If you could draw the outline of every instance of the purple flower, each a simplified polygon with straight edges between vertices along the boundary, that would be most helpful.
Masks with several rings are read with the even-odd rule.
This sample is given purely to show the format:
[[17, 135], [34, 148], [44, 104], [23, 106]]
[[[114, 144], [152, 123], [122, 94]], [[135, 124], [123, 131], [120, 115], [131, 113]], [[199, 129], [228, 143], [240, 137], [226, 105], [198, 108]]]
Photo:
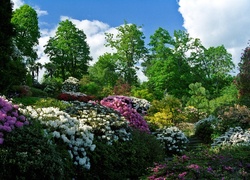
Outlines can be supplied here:
[[4, 140], [1, 136], [0, 139], [0, 144], [3, 144]]
[[199, 168], [199, 165], [195, 164], [190, 164], [192, 165], [187, 166], [187, 168], [197, 170], [199, 170], [200, 166]]
[[25, 124], [23, 122], [17, 121], [15, 124], [16, 127], [19, 128], [23, 126]]
[[181, 179], [184, 179], [185, 175], [186, 177], [187, 172], [184, 172], [180, 174], [177, 176]]

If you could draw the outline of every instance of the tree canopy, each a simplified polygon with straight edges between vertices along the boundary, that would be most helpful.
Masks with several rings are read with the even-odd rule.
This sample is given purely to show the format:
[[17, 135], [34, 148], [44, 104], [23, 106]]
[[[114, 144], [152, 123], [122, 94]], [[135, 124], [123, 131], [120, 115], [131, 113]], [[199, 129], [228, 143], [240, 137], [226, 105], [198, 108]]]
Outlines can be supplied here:
[[89, 61], [91, 60], [89, 46], [86, 41], [86, 36], [84, 32], [76, 27], [70, 20], [66, 20], [60, 22], [55, 36], [50, 38], [48, 42], [45, 46], [45, 52], [49, 57], [51, 62], [50, 63], [54, 64], [55, 70], [53, 76], [62, 78], [64, 80], [70, 76], [75, 77], [79, 79], [85, 74], [87, 74], [87, 70], [89, 65]]

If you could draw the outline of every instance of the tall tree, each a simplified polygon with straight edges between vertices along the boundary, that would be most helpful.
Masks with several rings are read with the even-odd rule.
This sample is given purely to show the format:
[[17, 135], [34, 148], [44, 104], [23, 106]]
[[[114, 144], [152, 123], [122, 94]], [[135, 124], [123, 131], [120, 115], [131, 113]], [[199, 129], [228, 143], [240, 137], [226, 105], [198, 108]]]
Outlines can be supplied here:
[[149, 57], [145, 63], [143, 63], [145, 73], [148, 78], [148, 82], [147, 83], [150, 89], [157, 99], [161, 99], [164, 95], [164, 93], [168, 93], [177, 97], [181, 97], [186, 94], [188, 94], [188, 86], [192, 79], [189, 66], [187, 60], [186, 54], [189, 48], [190, 39], [187, 33], [183, 31], [175, 31], [173, 39], [170, 35], [168, 31], [160, 27], [150, 38], [150, 42], [149, 44], [151, 53]]
[[38, 16], [36, 12], [33, 8], [26, 4], [17, 9], [13, 12], [13, 16], [11, 20], [14, 26], [15, 30], [17, 34], [15, 38], [14, 39], [14, 43], [21, 56], [24, 58], [24, 61], [28, 69], [33, 67], [30, 67], [34, 64], [37, 59], [37, 50], [35, 49], [38, 44], [38, 40], [40, 37], [40, 35], [38, 23]]
[[250, 107], [250, 45], [247, 46], [249, 47], [246, 47], [241, 57], [241, 59], [238, 65], [239, 65], [239, 72], [237, 76], [236, 83], [236, 84], [239, 90], [239, 99], [240, 103], [249, 107]]
[[136, 74], [137, 69], [135, 65], [146, 56], [147, 52], [144, 41], [145, 37], [142, 31], [141, 32], [141, 27], [134, 24], [129, 24], [125, 21], [124, 25], [117, 28], [118, 32], [119, 33], [115, 36], [116, 35], [110, 33], [106, 33], [106, 42], [107, 40], [106, 46], [109, 46], [115, 50], [116, 50], [116, 55], [117, 59], [118, 71], [119, 71], [121, 76], [125, 81], [127, 83], [131, 85], [137, 84], [138, 82], [138, 78]]
[[12, 7], [13, 5], [10, 0], [4, 0], [0, 1], [0, 93], [7, 93], [11, 86], [21, 84], [24, 79], [26, 72], [23, 64], [19, 61], [18, 57], [14, 54], [13, 41], [13, 39], [16, 35], [14, 30], [13, 25], [11, 22], [12, 14]]
[[88, 45], [86, 41], [86, 36], [84, 32], [76, 27], [70, 20], [66, 20], [61, 22], [60, 23], [55, 36], [50, 38], [48, 42], [45, 46], [45, 52], [50, 58], [51, 63], [55, 65], [57, 68], [54, 74], [56, 77], [60, 77], [64, 80], [70, 76], [80, 79], [84, 74], [87, 74], [88, 64], [91, 59], [90, 54], [90, 50]]
[[116, 63], [117, 59], [116, 56], [109, 53], [105, 53], [104, 55], [100, 56], [98, 60], [93, 66], [89, 67], [89, 72], [90, 78], [96, 82], [100, 86], [107, 87], [111, 87], [113, 88], [119, 77], [119, 75], [117, 71], [117, 67]]
[[219, 96], [221, 91], [224, 87], [229, 86], [232, 82], [233, 78], [230, 74], [230, 73], [235, 66], [232, 60], [232, 54], [228, 53], [226, 49], [223, 45], [215, 47], [209, 47], [208, 49], [201, 45], [198, 45], [196, 51], [197, 52], [192, 52], [192, 53], [189, 59], [189, 63], [191, 64], [192, 70], [197, 82], [201, 82], [206, 89], [210, 92], [211, 98], [214, 98]]

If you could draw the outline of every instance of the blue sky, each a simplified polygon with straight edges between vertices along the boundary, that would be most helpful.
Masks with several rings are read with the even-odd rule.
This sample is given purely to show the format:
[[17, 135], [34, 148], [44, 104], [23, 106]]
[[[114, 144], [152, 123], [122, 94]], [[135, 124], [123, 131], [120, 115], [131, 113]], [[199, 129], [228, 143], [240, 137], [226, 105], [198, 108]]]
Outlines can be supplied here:
[[[110, 48], [105, 47], [105, 32], [116, 33], [116, 28], [123, 24], [125, 19], [129, 23], [135, 24], [139, 26], [143, 26], [142, 30], [146, 38], [145, 43], [149, 43], [149, 37], [160, 27], [164, 28], [172, 34], [174, 30], [185, 30], [194, 38], [199, 38], [204, 46], [207, 47], [224, 45], [233, 58], [233, 61], [237, 67], [244, 48], [247, 46], [247, 43], [250, 39], [250, 0], [50, 0], [13, 0], [15, 9], [24, 4], [28, 4], [36, 10], [39, 16], [39, 23], [41, 34], [41, 38], [39, 39], [38, 54], [40, 59], [39, 61], [43, 63], [49, 61], [48, 57], [43, 53], [43, 47], [47, 42], [50, 37], [54, 35], [59, 22], [66, 19], [70, 20], [80, 29], [84, 31], [87, 37], [87, 42], [90, 47], [90, 54], [94, 59], [92, 64], [97, 61], [98, 57], [106, 52], [112, 52]], [[145, 78], [141, 72], [138, 73], [141, 79]]]
[[42, 28], [52, 28], [56, 26], [61, 21], [60, 16], [65, 16], [70, 17], [74, 19], [82, 20], [86, 19], [90, 21], [97, 20], [107, 24], [112, 27], [117, 27], [124, 23], [124, 19], [129, 23], [133, 23], [139, 26], [143, 26], [143, 31], [147, 39], [160, 27], [167, 29], [171, 33], [175, 30], [183, 29], [183, 19], [181, 15], [178, 11], [179, 6], [176, 0], [109, 0], [76, 0], [72, 1], [68, 0], [54, 0], [50, 1], [46, 0], [26, 0], [22, 1], [34, 7], [39, 7], [39, 9], [47, 12], [47, 15], [39, 16], [40, 26]]

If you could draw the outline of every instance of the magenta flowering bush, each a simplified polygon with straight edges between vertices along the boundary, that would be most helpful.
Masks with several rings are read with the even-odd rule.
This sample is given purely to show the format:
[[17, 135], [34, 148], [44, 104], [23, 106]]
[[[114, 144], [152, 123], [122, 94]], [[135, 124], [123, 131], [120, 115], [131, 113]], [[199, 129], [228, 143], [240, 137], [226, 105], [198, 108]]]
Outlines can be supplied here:
[[22, 127], [24, 125], [30, 124], [29, 123], [24, 116], [19, 114], [18, 107], [18, 105], [13, 105], [11, 101], [9, 101], [5, 98], [1, 96], [0, 97], [0, 144], [3, 144], [4, 140], [4, 134], [12, 131], [13, 129]]
[[131, 99], [125, 96], [109, 96], [100, 101], [101, 105], [111, 108], [121, 113], [129, 122], [129, 124], [130, 126], [146, 132], [149, 132], [149, 128], [147, 123], [141, 115], [133, 108]]
[[167, 159], [164, 163], [157, 163], [152, 167], [148, 168], [150, 174], [140, 179], [147, 180], [162, 180], [166, 179], [173, 180], [179, 180], [202, 179], [213, 179], [211, 180], [220, 179], [249, 179], [250, 175], [249, 151], [250, 147], [248, 146], [240, 146], [238, 147], [229, 147], [222, 149], [213, 149], [205, 150], [198, 152], [188, 152], [184, 155], [178, 156], [174, 156], [171, 160]]

